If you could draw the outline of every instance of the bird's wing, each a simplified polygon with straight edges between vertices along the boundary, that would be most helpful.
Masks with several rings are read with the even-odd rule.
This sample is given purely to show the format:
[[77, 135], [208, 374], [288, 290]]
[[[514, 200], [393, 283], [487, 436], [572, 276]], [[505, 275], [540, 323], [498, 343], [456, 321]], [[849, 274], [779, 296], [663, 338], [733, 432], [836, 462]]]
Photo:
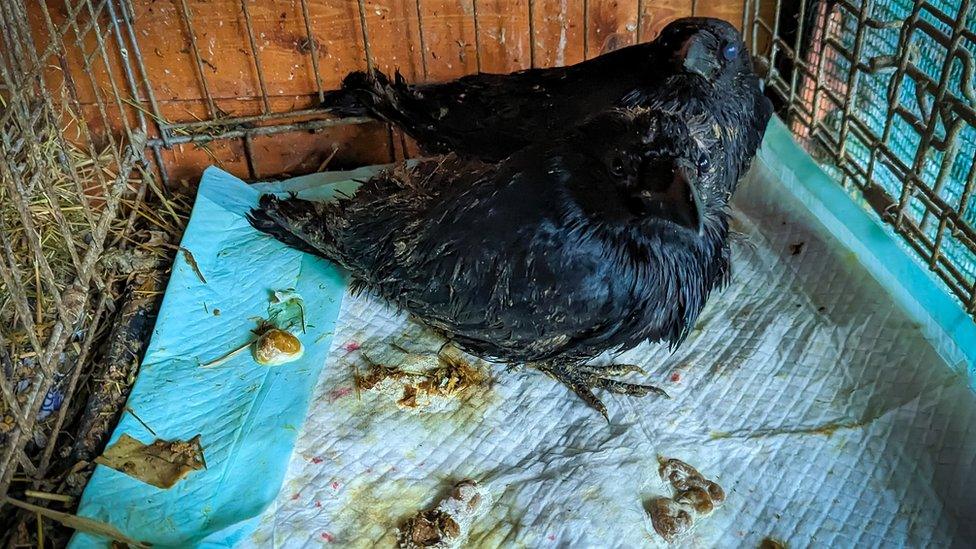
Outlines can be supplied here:
[[365, 184], [357, 195], [328, 209], [313, 225], [296, 231], [307, 241], [314, 234], [315, 248], [349, 268], [359, 288], [367, 288], [433, 326], [452, 334], [463, 346], [482, 355], [517, 361], [542, 359], [557, 354], [581, 337], [591, 337], [605, 328], [606, 319], [623, 316], [610, 303], [618, 303], [613, 292], [625, 292], [618, 278], [606, 265], [603, 248], [580, 234], [570, 234], [553, 213], [558, 209], [560, 186], [546, 172], [544, 159], [531, 156], [496, 166], [456, 159], [426, 162], [414, 169], [388, 173]]
[[393, 244], [403, 235], [416, 231], [416, 225], [445, 192], [450, 193], [470, 184], [492, 168], [476, 160], [465, 160], [449, 155], [420, 162], [411, 166], [405, 164], [384, 171], [364, 182], [354, 196], [328, 202], [309, 201], [295, 197], [282, 198], [272, 195], [262, 195], [259, 207], [248, 213], [248, 219], [254, 227], [295, 248], [338, 262], [351, 271], [354, 276], [363, 280], [370, 280], [393, 259]]
[[652, 62], [653, 45], [640, 43], [569, 67], [530, 69], [507, 74], [480, 73], [443, 83], [408, 85], [398, 75], [392, 80], [380, 72], [351, 74], [344, 80], [343, 89], [327, 93], [324, 106], [339, 114], [350, 116], [374, 116], [398, 125], [430, 153], [455, 153], [497, 162], [529, 144], [553, 137], [553, 132], [573, 126], [588, 115], [616, 105], [633, 88], [647, 83], [646, 67]]

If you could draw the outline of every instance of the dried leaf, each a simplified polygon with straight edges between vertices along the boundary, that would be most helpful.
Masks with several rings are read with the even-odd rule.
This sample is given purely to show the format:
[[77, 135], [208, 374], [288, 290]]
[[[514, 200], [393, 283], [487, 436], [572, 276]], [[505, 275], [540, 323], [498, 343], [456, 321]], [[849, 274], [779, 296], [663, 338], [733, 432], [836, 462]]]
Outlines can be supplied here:
[[165, 489], [170, 488], [190, 472], [204, 468], [205, 464], [199, 434], [188, 441], [177, 440], [169, 441], [158, 439], [148, 446], [124, 433], [118, 441], [94, 461], [154, 486]]

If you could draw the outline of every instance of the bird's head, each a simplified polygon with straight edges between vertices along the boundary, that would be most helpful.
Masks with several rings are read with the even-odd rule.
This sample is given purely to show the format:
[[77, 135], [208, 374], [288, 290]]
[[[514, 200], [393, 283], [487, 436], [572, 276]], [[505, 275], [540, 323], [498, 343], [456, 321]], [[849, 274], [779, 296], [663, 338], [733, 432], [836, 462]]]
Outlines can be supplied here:
[[721, 174], [713, 162], [715, 140], [704, 121], [696, 119], [691, 120], [654, 110], [630, 109], [608, 111], [592, 118], [580, 127], [580, 135], [586, 136], [587, 144], [602, 173], [602, 179], [607, 184], [580, 190], [587, 195], [580, 203], [585, 204], [591, 217], [620, 224], [645, 228], [650, 231], [676, 233], [695, 238], [704, 235], [709, 218], [725, 208], [729, 193], [719, 185]]
[[685, 233], [689, 236], [701, 237], [705, 231], [706, 206], [701, 177], [696, 166], [690, 159], [680, 158], [656, 158], [652, 155], [645, 160], [637, 188], [633, 189], [632, 196], [640, 204], [638, 220], [647, 227]]
[[702, 78], [705, 82], [714, 86], [730, 85], [739, 75], [752, 74], [752, 60], [741, 35], [733, 25], [721, 19], [696, 17], [676, 19], [663, 29], [656, 41], [672, 61], [675, 74], [695, 75]]

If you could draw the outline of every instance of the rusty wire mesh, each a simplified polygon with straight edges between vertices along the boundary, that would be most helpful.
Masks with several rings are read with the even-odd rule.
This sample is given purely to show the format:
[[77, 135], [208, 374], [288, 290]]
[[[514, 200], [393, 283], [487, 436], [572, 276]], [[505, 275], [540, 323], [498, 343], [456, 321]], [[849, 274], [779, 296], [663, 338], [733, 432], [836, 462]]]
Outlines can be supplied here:
[[976, 8], [970, 0], [829, 0], [817, 2], [782, 0], [752, 0], [743, 19], [750, 32], [752, 49], [768, 64], [767, 91], [779, 104], [781, 114], [805, 147], [843, 185], [880, 215], [961, 301], [970, 314], [976, 316], [976, 167], [976, 99], [973, 56], [976, 51]]
[[[64, 2], [66, 17], [54, 17], [42, 1], [33, 21], [28, 16], [28, 1], [0, 1], [0, 261], [0, 499], [5, 495], [16, 472], [22, 471], [25, 480], [43, 478], [51, 464], [70, 401], [93, 350], [93, 344], [109, 304], [106, 290], [111, 273], [100, 262], [106, 247], [120, 244], [111, 237], [124, 231], [129, 220], [121, 218], [123, 200], [146, 192], [139, 170], [145, 144], [145, 119], [116, 118], [117, 131], [92, 132], [92, 126], [110, 128], [109, 112], [124, 112], [123, 104], [134, 99], [131, 74], [113, 76], [109, 90], [95, 84], [94, 74], [128, 65], [109, 62], [120, 50], [120, 25], [111, 2]], [[86, 86], [94, 99], [94, 108], [83, 111], [77, 97], [81, 88]], [[85, 74], [72, 74], [67, 70], [69, 55], [77, 55]]]

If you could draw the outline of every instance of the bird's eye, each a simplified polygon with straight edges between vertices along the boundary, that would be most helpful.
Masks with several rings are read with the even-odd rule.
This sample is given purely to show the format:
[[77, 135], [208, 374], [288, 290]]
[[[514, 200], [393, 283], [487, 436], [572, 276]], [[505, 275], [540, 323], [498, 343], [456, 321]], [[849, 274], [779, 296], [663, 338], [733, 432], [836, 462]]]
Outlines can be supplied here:
[[614, 157], [611, 163], [611, 173], [615, 176], [622, 176], [624, 172], [624, 168], [623, 161], [618, 157]]
[[702, 154], [697, 161], [697, 167], [700, 172], [707, 172], [710, 168], [710, 160], [706, 154]]
[[730, 61], [736, 58], [738, 54], [738, 48], [736, 44], [727, 44], [723, 49], [722, 53], [724, 58], [728, 61]]

